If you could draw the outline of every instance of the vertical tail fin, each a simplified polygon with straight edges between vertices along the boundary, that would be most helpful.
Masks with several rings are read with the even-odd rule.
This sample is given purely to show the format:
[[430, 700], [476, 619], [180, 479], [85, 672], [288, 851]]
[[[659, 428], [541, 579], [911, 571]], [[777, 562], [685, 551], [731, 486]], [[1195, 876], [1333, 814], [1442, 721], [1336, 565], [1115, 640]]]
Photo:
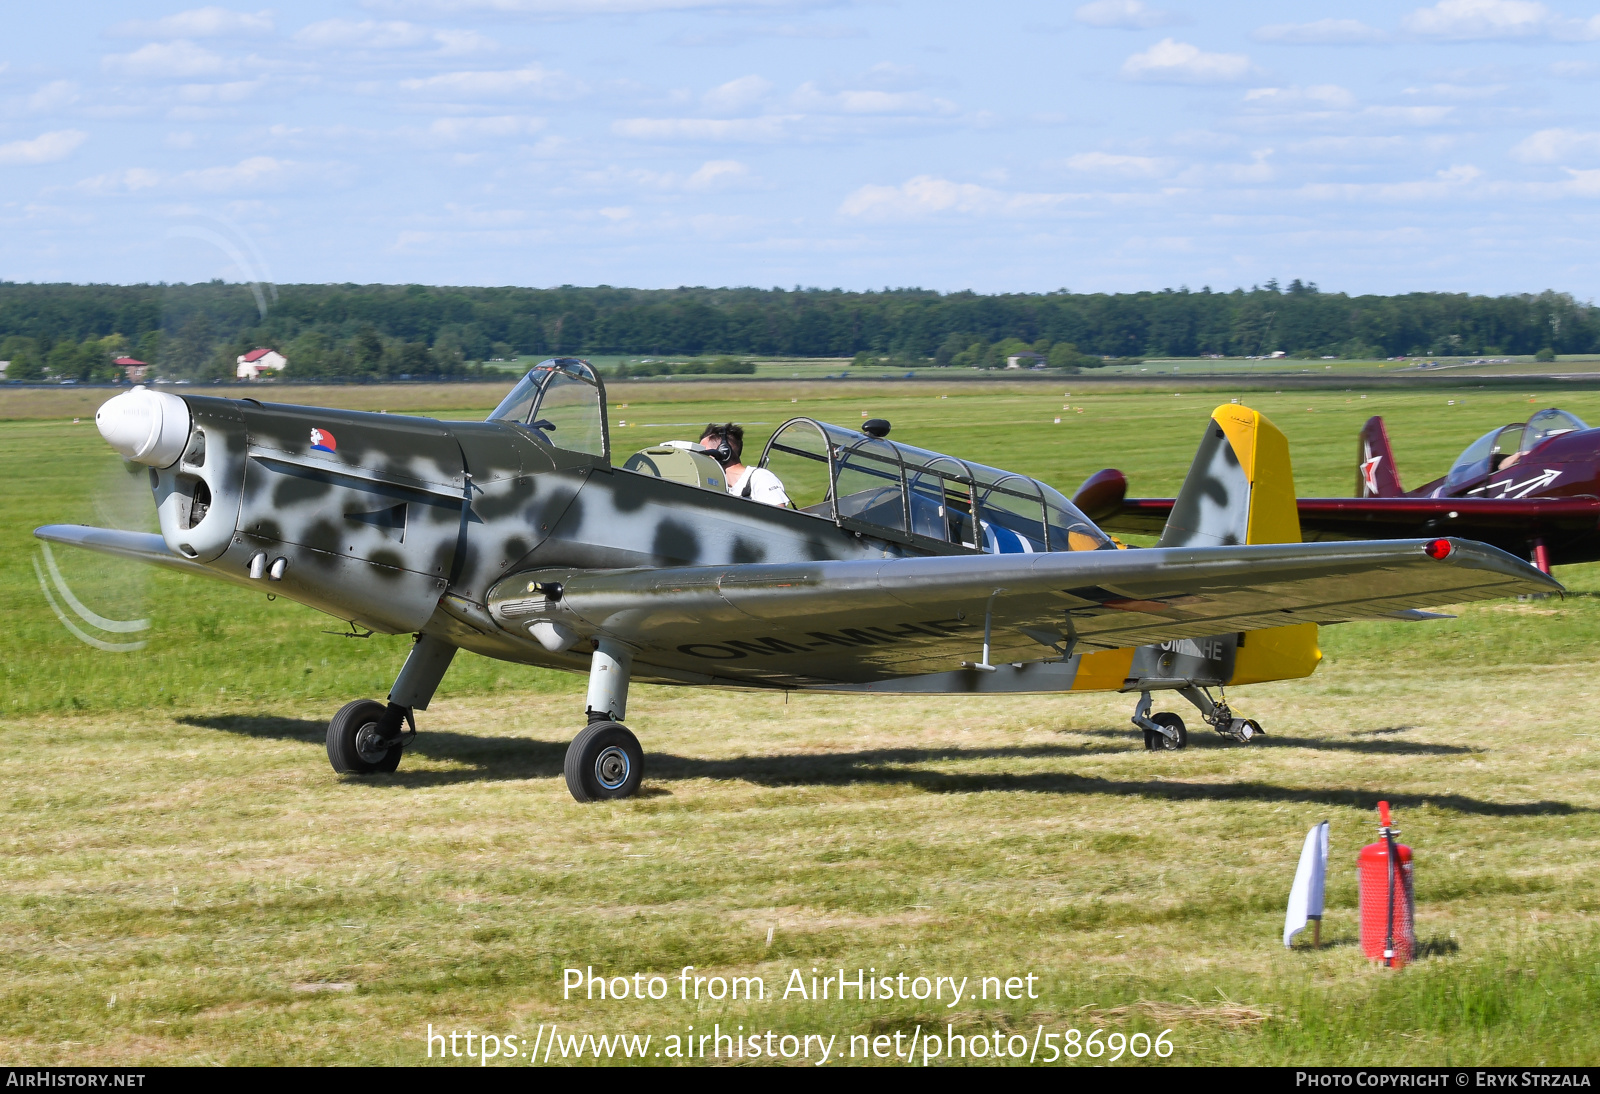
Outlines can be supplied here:
[[1216, 408], [1157, 546], [1166, 547], [1301, 542], [1301, 533], [1287, 439], [1277, 427], [1258, 412], [1242, 405], [1228, 404]]
[[1360, 433], [1357, 496], [1362, 498], [1383, 497], [1401, 497], [1404, 493], [1394, 461], [1392, 450], [1382, 416], [1373, 416], [1367, 420]]
[[[1159, 547], [1232, 545], [1300, 542], [1302, 538], [1287, 439], [1277, 427], [1258, 412], [1242, 405], [1224, 404], [1214, 412], [1160, 540]], [[1222, 684], [1239, 684], [1309, 676], [1320, 660], [1316, 624], [1302, 624], [1218, 637], [1211, 644], [1224, 652], [1217, 658]], [[1156, 647], [1146, 647], [1136, 654], [1132, 675], [1140, 676], [1141, 658]], [[1201, 683], [1203, 674], [1186, 667], [1185, 673]]]

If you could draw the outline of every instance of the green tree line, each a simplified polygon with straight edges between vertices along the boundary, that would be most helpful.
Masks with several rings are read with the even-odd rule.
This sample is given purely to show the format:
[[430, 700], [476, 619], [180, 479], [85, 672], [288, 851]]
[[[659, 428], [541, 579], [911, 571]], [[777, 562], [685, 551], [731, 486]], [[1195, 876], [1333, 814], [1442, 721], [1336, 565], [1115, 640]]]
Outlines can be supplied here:
[[411, 285], [287, 285], [270, 289], [218, 282], [188, 285], [89, 285], [0, 283], [0, 359], [11, 359], [13, 377], [103, 378], [112, 352], [133, 353], [173, 379], [231, 376], [236, 355], [269, 345], [290, 358], [289, 378], [451, 377], [473, 374], [479, 362], [525, 355], [581, 354], [869, 357], [937, 365], [989, 367], [1024, 348], [1061, 367], [1085, 367], [1124, 357], [1226, 355], [1381, 356], [1579, 353], [1600, 351], [1600, 319], [1591, 305], [1557, 292], [1495, 296], [1437, 293], [1352, 297], [1297, 280], [1223, 292], [1185, 288], [1133, 293], [945, 294], [917, 289], [851, 292], [817, 289], [472, 288]]

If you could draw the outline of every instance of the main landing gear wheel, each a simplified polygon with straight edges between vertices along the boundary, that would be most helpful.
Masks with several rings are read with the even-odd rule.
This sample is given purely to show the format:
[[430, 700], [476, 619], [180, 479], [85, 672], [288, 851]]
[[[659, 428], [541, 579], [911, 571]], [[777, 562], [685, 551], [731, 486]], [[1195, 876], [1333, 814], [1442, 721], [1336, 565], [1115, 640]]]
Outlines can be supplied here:
[[1180, 716], [1171, 712], [1160, 712], [1151, 716], [1151, 721], [1176, 732], [1176, 740], [1165, 735], [1148, 729], [1144, 730], [1145, 747], [1151, 751], [1180, 750], [1187, 747], [1187, 736], [1185, 726]]
[[326, 737], [327, 753], [333, 769], [340, 774], [392, 773], [397, 769], [403, 752], [403, 744], [384, 745], [379, 726], [387, 710], [386, 704], [372, 700], [355, 700], [341, 708], [330, 721]]
[[566, 753], [564, 771], [567, 784], [574, 799], [581, 802], [626, 798], [636, 793], [642, 780], [643, 760], [642, 748], [633, 733], [624, 725], [610, 720], [590, 724], [575, 737]]

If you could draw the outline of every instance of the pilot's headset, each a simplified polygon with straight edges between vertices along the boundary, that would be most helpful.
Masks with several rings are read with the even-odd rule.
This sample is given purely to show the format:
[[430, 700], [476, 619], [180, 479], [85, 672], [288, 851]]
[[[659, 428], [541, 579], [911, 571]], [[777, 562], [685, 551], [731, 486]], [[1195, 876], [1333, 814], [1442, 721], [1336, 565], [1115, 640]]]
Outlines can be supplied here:
[[720, 426], [707, 432], [717, 439], [717, 447], [703, 450], [721, 465], [725, 467], [735, 461], [735, 455], [729, 437], [730, 426]]

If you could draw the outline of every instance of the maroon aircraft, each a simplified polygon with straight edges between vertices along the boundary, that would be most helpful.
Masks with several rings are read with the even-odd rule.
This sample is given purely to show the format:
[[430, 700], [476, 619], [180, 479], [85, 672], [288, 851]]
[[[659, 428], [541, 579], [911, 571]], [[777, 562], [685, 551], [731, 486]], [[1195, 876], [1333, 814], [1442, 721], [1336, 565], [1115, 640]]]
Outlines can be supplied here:
[[[1536, 412], [1527, 422], [1510, 424], [1487, 432], [1463, 451], [1446, 475], [1412, 491], [1403, 491], [1382, 417], [1371, 417], [1361, 430], [1356, 498], [1300, 498], [1297, 503], [1304, 540], [1406, 538], [1445, 535], [1478, 540], [1525, 557], [1548, 574], [1551, 565], [1600, 560], [1600, 432], [1566, 411], [1552, 408]], [[1159, 534], [1172, 507], [1172, 499], [1128, 499], [1126, 477], [1109, 467], [1091, 476], [1079, 489], [1073, 502], [1106, 531]]]

